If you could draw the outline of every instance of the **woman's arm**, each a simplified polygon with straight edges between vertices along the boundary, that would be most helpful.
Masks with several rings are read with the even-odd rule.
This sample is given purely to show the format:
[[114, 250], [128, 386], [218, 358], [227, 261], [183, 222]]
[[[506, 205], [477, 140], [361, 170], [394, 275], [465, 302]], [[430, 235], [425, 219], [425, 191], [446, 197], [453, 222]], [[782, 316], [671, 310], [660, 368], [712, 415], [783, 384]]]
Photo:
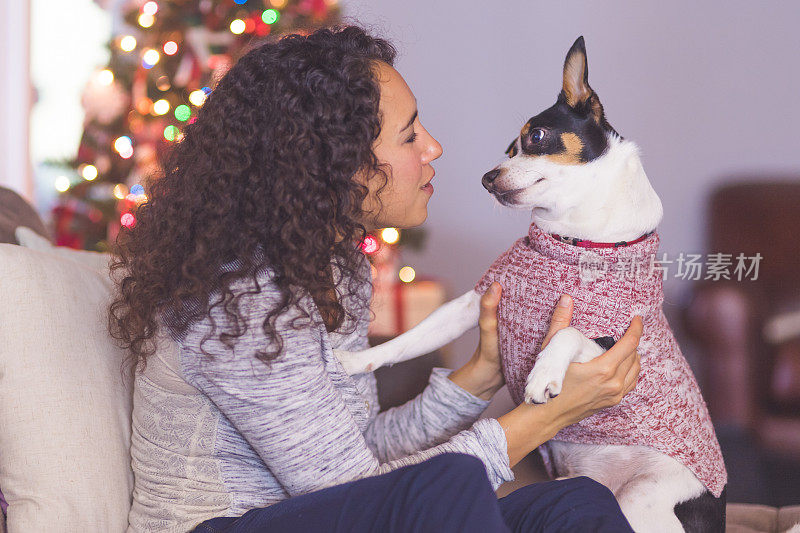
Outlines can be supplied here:
[[364, 433], [369, 445], [381, 460], [396, 459], [443, 442], [472, 425], [488, 406], [495, 392], [503, 386], [504, 380], [500, 367], [497, 343], [496, 316], [500, 293], [488, 290], [481, 299], [479, 322], [481, 333], [479, 346], [470, 361], [456, 371], [439, 368], [433, 369], [428, 386], [421, 394], [402, 405], [380, 413], [372, 420]]
[[473, 425], [489, 404], [489, 401], [479, 398], [452, 382], [448, 377], [453, 371], [445, 368], [434, 368], [431, 373], [428, 385], [420, 394], [403, 404], [379, 413], [372, 418], [363, 434], [368, 444], [380, 461], [391, 461], [440, 444]]
[[[248, 329], [244, 335], [236, 339], [232, 350], [227, 348], [213, 336], [202, 345], [213, 357], [206, 357], [199, 351], [200, 341], [208, 334], [210, 325], [205, 321], [193, 327], [182, 343], [181, 368], [184, 378], [208, 397], [255, 452], [288, 493], [293, 496], [362, 477], [383, 473], [405, 465], [419, 462], [440, 453], [451, 451], [471, 454], [483, 460], [490, 479], [495, 486], [514, 477], [509, 468], [504, 433], [496, 419], [481, 420], [439, 445], [393, 461], [381, 462], [368, 446], [359, 426], [359, 414], [345, 403], [341, 389], [334, 384], [336, 361], [322, 357], [324, 326], [312, 323], [298, 330], [290, 329], [291, 313], [281, 314], [276, 324], [284, 338], [284, 352], [266, 365], [254, 358], [254, 351], [264, 348], [266, 341], [260, 324], [273, 304], [266, 293], [244, 296], [240, 301], [240, 310], [248, 320]], [[213, 316], [218, 328], [227, 328], [226, 317], [222, 311], [214, 310]]]

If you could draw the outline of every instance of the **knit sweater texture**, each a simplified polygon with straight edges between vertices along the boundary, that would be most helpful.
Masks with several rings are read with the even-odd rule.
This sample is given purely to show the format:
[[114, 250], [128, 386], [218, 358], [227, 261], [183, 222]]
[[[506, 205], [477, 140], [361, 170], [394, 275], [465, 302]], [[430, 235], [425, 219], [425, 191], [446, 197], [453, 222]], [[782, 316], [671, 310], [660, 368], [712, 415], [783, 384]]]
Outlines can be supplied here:
[[[526, 379], [533, 367], [558, 299], [562, 293], [570, 294], [575, 302], [571, 325], [592, 339], [608, 336], [619, 341], [635, 315], [642, 315], [644, 328], [638, 351], [641, 357], [641, 372], [638, 384], [618, 405], [603, 410], [558, 432], [554, 440], [580, 443], [649, 446], [674, 458], [689, 468], [716, 497], [720, 495], [728, 479], [721, 452], [706, 406], [695, 378], [676, 341], [663, 312], [663, 274], [655, 258], [659, 243], [658, 233], [654, 233], [640, 243], [614, 248], [583, 248], [568, 244], [531, 225], [527, 236], [518, 240], [495, 261], [475, 287], [481, 294], [496, 280], [503, 288], [498, 312], [500, 348], [506, 381], [513, 400], [518, 404], [523, 402]], [[553, 473], [546, 447], [541, 448], [548, 470]]]

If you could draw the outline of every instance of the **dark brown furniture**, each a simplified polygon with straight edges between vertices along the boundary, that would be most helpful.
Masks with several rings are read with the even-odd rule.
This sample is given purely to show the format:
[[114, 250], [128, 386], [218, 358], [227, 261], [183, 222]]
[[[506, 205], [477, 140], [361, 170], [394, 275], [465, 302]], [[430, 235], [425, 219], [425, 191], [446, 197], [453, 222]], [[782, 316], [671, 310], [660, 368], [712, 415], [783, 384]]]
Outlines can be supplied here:
[[4, 187], [0, 187], [0, 242], [5, 243], [18, 244], [14, 235], [15, 229], [19, 226], [26, 226], [43, 236], [50, 239], [50, 235], [38, 214], [32, 206], [27, 201], [14, 191]]
[[713, 193], [709, 201], [707, 252], [751, 256], [762, 255], [757, 279], [729, 280], [700, 282], [695, 286], [686, 317], [687, 330], [702, 349], [703, 374], [710, 377], [701, 385], [716, 426], [735, 427], [747, 431], [765, 449], [800, 460], [800, 335], [777, 344], [766, 342], [764, 325], [778, 314], [800, 311], [800, 177], [778, 181], [753, 181], [723, 186]]

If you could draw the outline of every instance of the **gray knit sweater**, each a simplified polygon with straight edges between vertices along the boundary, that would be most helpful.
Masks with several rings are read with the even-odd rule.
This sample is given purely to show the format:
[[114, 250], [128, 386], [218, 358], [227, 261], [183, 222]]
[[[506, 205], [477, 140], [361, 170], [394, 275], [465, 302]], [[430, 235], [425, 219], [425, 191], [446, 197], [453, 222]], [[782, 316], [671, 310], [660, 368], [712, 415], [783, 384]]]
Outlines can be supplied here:
[[[210, 330], [210, 320], [195, 324], [183, 338], [161, 338], [158, 352], [148, 360], [147, 369], [135, 379], [131, 460], [136, 479], [129, 531], [187, 531], [204, 520], [219, 516], [238, 516], [253, 508], [265, 507], [288, 498], [368, 476], [381, 474], [450, 451], [472, 454], [483, 461], [493, 487], [512, 479], [504, 432], [496, 419], [477, 419], [489, 403], [474, 396], [447, 379], [451, 370], [436, 367], [425, 390], [407, 404], [379, 413], [375, 377], [370, 373], [348, 376], [331, 351], [335, 349], [358, 350], [367, 346], [368, 309], [357, 319], [353, 333], [328, 333], [311, 299], [302, 302], [311, 313], [311, 321], [297, 331], [288, 325], [297, 312], [286, 312], [276, 322], [284, 340], [284, 352], [267, 366], [253, 357], [254, 349], [268, 345], [260, 325], [268, 311], [276, 305], [278, 292], [266, 272], [259, 276], [262, 293], [243, 297], [239, 308], [248, 321], [248, 331], [229, 349], [211, 337], [202, 346], [213, 358], [202, 355], [199, 345]], [[212, 312], [218, 327], [227, 325], [223, 311]], [[241, 281], [234, 290], [246, 292], [250, 284]], [[345, 324], [339, 331], [349, 331], [354, 324]], [[353, 304], [349, 298], [341, 298], [345, 306]]]

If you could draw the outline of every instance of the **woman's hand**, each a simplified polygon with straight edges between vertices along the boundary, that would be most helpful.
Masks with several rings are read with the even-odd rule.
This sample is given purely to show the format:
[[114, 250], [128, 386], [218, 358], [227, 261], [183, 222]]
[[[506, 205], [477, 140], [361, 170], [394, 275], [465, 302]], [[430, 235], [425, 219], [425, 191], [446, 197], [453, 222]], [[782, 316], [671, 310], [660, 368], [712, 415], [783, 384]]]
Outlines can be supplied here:
[[480, 302], [479, 328], [480, 332], [479, 344], [474, 355], [464, 366], [450, 374], [450, 379], [460, 386], [474, 395], [488, 401], [504, 385], [505, 381], [502, 371], [497, 330], [497, 310], [500, 300], [502, 289], [499, 283], [493, 282], [482, 296]]
[[479, 329], [480, 333], [479, 344], [473, 357], [482, 363], [489, 371], [498, 373], [502, 378], [502, 372], [497, 329], [498, 324], [497, 311], [503, 289], [499, 283], [493, 282], [482, 296], [480, 302]]
[[565, 427], [581, 420], [604, 408], [619, 404], [624, 396], [636, 387], [640, 370], [640, 358], [637, 350], [643, 327], [641, 316], [635, 316], [623, 337], [607, 352], [586, 363], [571, 363], [567, 369], [561, 393], [551, 401], [554, 407], [559, 407], [560, 414], [558, 426]]
[[[610, 350], [587, 363], [571, 363], [567, 370], [561, 393], [546, 403], [539, 405], [521, 404], [508, 413], [497, 419], [505, 433], [510, 466], [514, 466], [531, 451], [552, 438], [562, 429], [606, 407], [619, 403], [624, 395], [635, 387], [640, 369], [638, 354], [636, 350], [642, 331], [641, 317], [636, 316], [623, 337]], [[571, 296], [563, 295], [553, 313], [549, 329], [542, 343], [542, 348], [548, 344], [557, 331], [569, 326], [573, 310], [573, 302]]]

